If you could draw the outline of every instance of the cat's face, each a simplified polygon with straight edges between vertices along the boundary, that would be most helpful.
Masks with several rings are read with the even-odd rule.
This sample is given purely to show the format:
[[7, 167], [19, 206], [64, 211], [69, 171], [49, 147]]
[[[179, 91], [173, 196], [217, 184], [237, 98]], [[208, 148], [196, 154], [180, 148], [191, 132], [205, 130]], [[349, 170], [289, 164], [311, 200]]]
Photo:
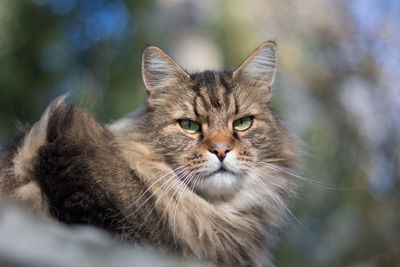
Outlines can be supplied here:
[[155, 47], [149, 47], [145, 50], [143, 60], [143, 72], [148, 94], [147, 102], [152, 114], [153, 128], [157, 135], [152, 137], [155, 151], [164, 156], [165, 160], [175, 169], [178, 177], [193, 190], [210, 199], [228, 198], [238, 191], [246, 181], [260, 166], [260, 162], [279, 158], [280, 140], [279, 127], [268, 106], [270, 98], [270, 91], [275, 72], [276, 63], [274, 43], [263, 43], [236, 71], [220, 73], [207, 71], [199, 74], [187, 74], [163, 52]]

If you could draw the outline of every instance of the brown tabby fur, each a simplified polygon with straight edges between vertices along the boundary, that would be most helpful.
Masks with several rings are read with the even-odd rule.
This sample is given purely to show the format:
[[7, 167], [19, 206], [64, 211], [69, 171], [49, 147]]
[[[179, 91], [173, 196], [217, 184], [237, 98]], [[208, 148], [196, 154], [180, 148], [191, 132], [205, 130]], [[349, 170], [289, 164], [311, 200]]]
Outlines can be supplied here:
[[[275, 43], [265, 42], [234, 72], [215, 72], [207, 71], [195, 74], [187, 74], [169, 57], [157, 47], [146, 47], [143, 56], [143, 74], [148, 96], [145, 105], [139, 110], [107, 127], [99, 124], [94, 117], [80, 108], [65, 104], [63, 96], [52, 103], [38, 122], [30, 129], [23, 129], [11, 147], [0, 155], [0, 188], [42, 214], [48, 214], [66, 223], [90, 224], [104, 228], [131, 242], [153, 246], [165, 251], [174, 251], [220, 266], [260, 266], [271, 263], [271, 251], [276, 239], [276, 229], [280, 226], [287, 211], [286, 203], [293, 190], [293, 181], [286, 170], [295, 168], [296, 154], [290, 137], [281, 126], [269, 107], [270, 91], [276, 67]], [[199, 186], [208, 178], [203, 176], [208, 157], [214, 157], [208, 152], [211, 145], [220, 143], [228, 144], [236, 154], [236, 163], [245, 166], [237, 184], [222, 194], [208, 194], [207, 188]], [[190, 119], [199, 123], [202, 129], [199, 133], [189, 134], [179, 126], [178, 119]], [[247, 131], [239, 132], [232, 129], [233, 121], [246, 116], [254, 118], [253, 125]]]

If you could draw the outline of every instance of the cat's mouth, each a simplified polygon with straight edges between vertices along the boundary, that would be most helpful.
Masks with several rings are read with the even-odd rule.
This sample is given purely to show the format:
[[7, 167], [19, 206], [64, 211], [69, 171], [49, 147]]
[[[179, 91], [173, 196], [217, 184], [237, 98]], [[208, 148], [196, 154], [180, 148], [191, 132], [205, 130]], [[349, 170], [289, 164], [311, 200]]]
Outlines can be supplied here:
[[223, 198], [226, 199], [235, 194], [240, 188], [241, 184], [243, 180], [239, 175], [224, 166], [220, 166], [219, 168], [215, 170], [204, 176], [201, 183], [196, 184], [196, 191], [205, 198], [209, 200], [214, 200]]
[[227, 169], [223, 166], [220, 167], [220, 168], [210, 174], [210, 176], [218, 173], [222, 174], [227, 173], [234, 174], [233, 172]]

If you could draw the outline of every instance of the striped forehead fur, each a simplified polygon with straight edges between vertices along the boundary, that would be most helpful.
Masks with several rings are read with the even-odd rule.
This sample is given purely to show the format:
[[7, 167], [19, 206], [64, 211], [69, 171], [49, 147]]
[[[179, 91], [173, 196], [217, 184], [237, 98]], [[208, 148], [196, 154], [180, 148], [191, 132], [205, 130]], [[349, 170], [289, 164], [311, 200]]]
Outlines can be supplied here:
[[[155, 96], [148, 99], [150, 104], [162, 106], [169, 102], [178, 104], [180, 99], [184, 97], [182, 106], [186, 106], [188, 100], [191, 100], [196, 117], [199, 117], [199, 104], [203, 105], [205, 110], [226, 108], [233, 104], [236, 115], [239, 111], [240, 106], [252, 106], [259, 98], [264, 99], [269, 103], [270, 93], [266, 89], [270, 89], [272, 83], [274, 78], [276, 66], [275, 44], [272, 42], [266, 42], [260, 46], [246, 59], [242, 65], [233, 72], [223, 72], [203, 71], [205, 72], [190, 75], [177, 65], [171, 58], [158, 48], [152, 47], [146, 49], [143, 56], [143, 75], [147, 89], [150, 95]], [[259, 92], [253, 90], [254, 88], [259, 89]], [[237, 98], [240, 92], [241, 98]], [[234, 103], [230, 103], [232, 99]]]
[[201, 73], [191, 75], [191, 79], [195, 82], [194, 83], [191, 88], [196, 94], [196, 97], [194, 100], [194, 108], [196, 108], [198, 102], [196, 99], [198, 97], [206, 110], [213, 109], [220, 110], [225, 109], [231, 104], [231, 100], [230, 95], [232, 92], [231, 88], [230, 88], [225, 80], [230, 79], [230, 73], [226, 72], [225, 73], [221, 73], [209, 71], [206, 71]]

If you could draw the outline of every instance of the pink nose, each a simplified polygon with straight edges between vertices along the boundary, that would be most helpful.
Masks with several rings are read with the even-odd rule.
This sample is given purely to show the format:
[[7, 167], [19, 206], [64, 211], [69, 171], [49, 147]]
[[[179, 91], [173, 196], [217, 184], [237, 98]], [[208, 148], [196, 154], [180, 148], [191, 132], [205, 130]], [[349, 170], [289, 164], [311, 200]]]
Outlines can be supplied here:
[[222, 162], [226, 156], [226, 154], [232, 150], [232, 147], [228, 144], [214, 144], [210, 147], [209, 151], [217, 156], [220, 161]]

